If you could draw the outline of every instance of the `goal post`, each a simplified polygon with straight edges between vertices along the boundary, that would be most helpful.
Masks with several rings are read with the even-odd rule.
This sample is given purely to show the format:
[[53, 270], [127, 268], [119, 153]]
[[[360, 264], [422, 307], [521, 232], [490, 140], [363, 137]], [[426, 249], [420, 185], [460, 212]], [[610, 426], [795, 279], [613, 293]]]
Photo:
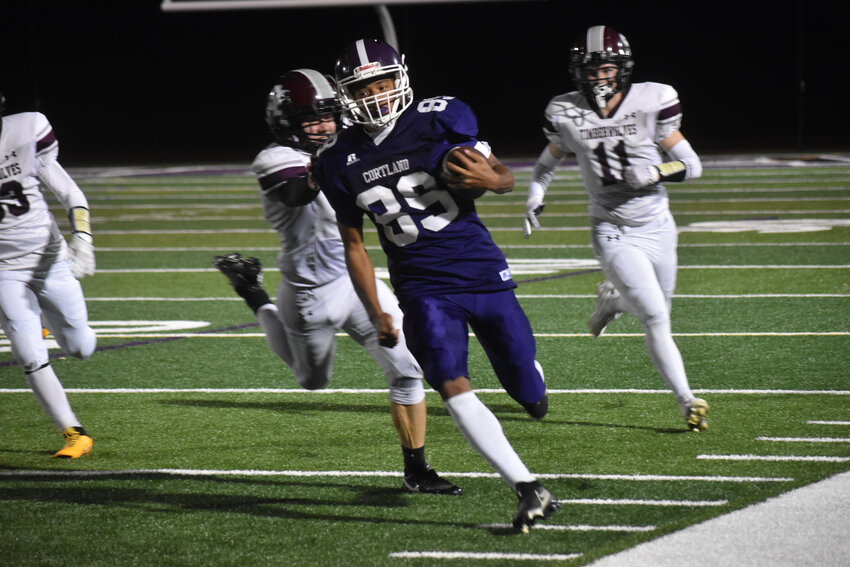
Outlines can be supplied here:
[[385, 41], [395, 49], [399, 49], [395, 27], [387, 5], [450, 3], [482, 2], [488, 0], [385, 0], [378, 2], [371, 0], [162, 0], [161, 9], [165, 12], [180, 12], [203, 11], [270, 9], [307, 8], [351, 7], [358, 6], [374, 6], [379, 18]]

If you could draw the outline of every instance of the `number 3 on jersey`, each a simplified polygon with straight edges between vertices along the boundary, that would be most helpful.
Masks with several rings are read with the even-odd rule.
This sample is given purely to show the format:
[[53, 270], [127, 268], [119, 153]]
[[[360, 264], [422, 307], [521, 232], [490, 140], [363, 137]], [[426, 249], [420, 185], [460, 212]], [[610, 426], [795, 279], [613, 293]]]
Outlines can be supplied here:
[[[434, 178], [426, 172], [421, 171], [403, 176], [398, 180], [396, 188], [402, 200], [409, 208], [424, 211], [435, 203], [439, 203], [445, 212], [437, 214], [427, 214], [419, 217], [422, 228], [435, 232], [442, 230], [457, 217], [459, 209], [453, 198], [447, 191], [433, 189], [437, 186]], [[387, 239], [401, 248], [418, 240], [419, 229], [411, 216], [402, 210], [402, 203], [391, 188], [379, 184], [357, 195], [357, 206], [373, 213], [375, 223], [382, 226]]]
[[[9, 213], [14, 216], [19, 216], [27, 213], [30, 209], [30, 205], [26, 195], [23, 192], [23, 188], [19, 182], [15, 181], [10, 181], [0, 185], [0, 200], [5, 199], [11, 196], [17, 200], [18, 204], [6, 204]], [[2, 221], [6, 214], [1, 202], [0, 205], [0, 221]]]

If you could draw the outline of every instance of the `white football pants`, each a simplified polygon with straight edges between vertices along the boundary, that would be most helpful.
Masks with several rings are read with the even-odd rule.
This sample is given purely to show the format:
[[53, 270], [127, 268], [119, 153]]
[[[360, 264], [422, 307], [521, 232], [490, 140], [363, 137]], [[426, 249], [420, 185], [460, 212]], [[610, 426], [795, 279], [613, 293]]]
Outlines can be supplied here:
[[334, 281], [316, 288], [300, 289], [290, 285], [284, 280], [278, 285], [276, 300], [278, 322], [261, 309], [257, 314], [271, 348], [291, 367], [300, 386], [306, 389], [322, 389], [331, 381], [337, 348], [337, 332], [342, 329], [367, 351], [377, 363], [387, 378], [391, 401], [404, 405], [413, 405], [423, 400], [425, 395], [421, 379], [423, 372], [405, 345], [402, 329], [402, 314], [395, 296], [385, 282], [376, 278], [378, 296], [382, 309], [392, 316], [395, 326], [399, 331], [399, 343], [393, 348], [382, 347], [378, 344], [377, 333], [347, 274]]
[[68, 355], [83, 359], [90, 358], [96, 346], [96, 335], [89, 325], [85, 301], [80, 283], [72, 276], [70, 259], [54, 263], [46, 273], [29, 270], [0, 270], [0, 324], [10, 341], [13, 355], [17, 362], [23, 366], [25, 372], [33, 371], [48, 362], [48, 351], [42, 336], [42, 315], [47, 326], [64, 352]]
[[0, 324], [10, 341], [12, 353], [16, 361], [23, 367], [28, 384], [45, 411], [59, 430], [80, 425], [71, 408], [61, 384], [49, 363], [48, 351], [42, 335], [42, 315], [47, 326], [64, 352], [69, 355], [84, 359], [90, 358], [95, 349], [97, 337], [88, 324], [88, 316], [81, 286], [71, 273], [70, 260], [63, 260], [53, 264], [47, 273], [28, 270], [0, 270]]
[[688, 383], [681, 355], [672, 337], [670, 315], [676, 280], [678, 234], [672, 215], [668, 211], [641, 227], [625, 227], [606, 222], [594, 223], [592, 230], [593, 249], [606, 277], [614, 284], [619, 295], [617, 299], [618, 310], [636, 315], [643, 324], [647, 351], [654, 366], [672, 391], [683, 413], [694, 397]]

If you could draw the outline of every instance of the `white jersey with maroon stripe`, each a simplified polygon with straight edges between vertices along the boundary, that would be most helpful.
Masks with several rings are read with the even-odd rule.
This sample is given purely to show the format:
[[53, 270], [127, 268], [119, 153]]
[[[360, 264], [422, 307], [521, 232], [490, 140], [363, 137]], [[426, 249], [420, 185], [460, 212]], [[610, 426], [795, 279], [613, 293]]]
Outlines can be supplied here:
[[663, 162], [658, 143], [680, 127], [681, 110], [677, 92], [670, 85], [648, 82], [632, 85], [610, 117], [604, 118], [590, 105], [584, 95], [577, 91], [557, 96], [551, 100], [545, 111], [546, 123], [543, 129], [548, 139], [564, 152], [576, 154], [589, 199], [589, 215], [595, 221], [605, 221], [624, 226], [641, 226], [669, 209], [666, 189], [659, 184], [638, 190], [632, 189], [623, 181], [623, 169], [628, 166], [654, 165]]
[[42, 113], [29, 112], [2, 117], [2, 129], [0, 133], [0, 270], [21, 269], [46, 269], [56, 261], [67, 258], [67, 245], [42, 193], [41, 185], [48, 187], [67, 211], [74, 207], [89, 207], [85, 195], [58, 162], [58, 144], [49, 121]]
[[277, 256], [278, 267], [284, 277], [290, 284], [300, 287], [312, 287], [327, 283], [347, 274], [342, 243], [333, 210], [324, 195], [320, 192], [315, 200], [303, 206], [292, 207], [270, 200], [264, 195], [264, 191], [288, 180], [307, 175], [307, 169], [311, 159], [308, 153], [289, 147], [273, 144], [261, 151], [254, 160], [252, 167], [261, 188], [260, 194], [264, 215], [272, 227], [279, 232], [281, 248]]

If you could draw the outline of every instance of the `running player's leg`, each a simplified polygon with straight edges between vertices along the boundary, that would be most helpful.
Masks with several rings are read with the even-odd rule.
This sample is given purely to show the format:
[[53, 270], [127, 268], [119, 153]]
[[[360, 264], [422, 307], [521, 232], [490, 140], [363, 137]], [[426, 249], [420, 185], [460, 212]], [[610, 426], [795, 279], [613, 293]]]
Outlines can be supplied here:
[[42, 327], [37, 295], [28, 284], [35, 278], [30, 271], [0, 271], [0, 324], [11, 344], [12, 355], [23, 368], [27, 383], [42, 407], [57, 429], [63, 432], [66, 438], [66, 446], [55, 456], [75, 458], [91, 451], [92, 442], [71, 407], [63, 387], [49, 362], [48, 352], [42, 336]]
[[338, 288], [338, 280], [319, 287], [303, 290], [281, 285], [278, 289], [277, 303], [285, 307], [278, 312], [286, 332], [287, 341], [292, 357], [292, 367], [296, 380], [301, 387], [310, 390], [323, 389], [331, 380], [337, 348], [336, 332], [342, 326], [341, 310], [336, 295]]
[[444, 479], [428, 465], [425, 452], [427, 413], [421, 368], [407, 347], [402, 327], [403, 317], [397, 299], [386, 283], [376, 277], [376, 289], [382, 310], [391, 315], [395, 328], [399, 330], [398, 343], [392, 348], [382, 347], [378, 343], [376, 330], [348, 278], [344, 278], [350, 287], [345, 297], [341, 289], [336, 296], [351, 308], [343, 329], [368, 352], [379, 365], [387, 379], [389, 388], [390, 410], [394, 426], [399, 436], [404, 460], [404, 476], [403, 489], [407, 491], [456, 495], [462, 492], [459, 487]]
[[434, 297], [421, 297], [408, 301], [404, 306], [404, 325], [409, 348], [422, 366], [425, 378], [432, 387], [441, 393], [445, 405], [458, 429], [470, 444], [500, 475], [510, 486], [515, 487], [519, 483], [536, 481], [508, 441], [497, 418], [477, 397], [471, 388], [467, 367], [468, 345], [467, 316], [464, 309], [447, 299]]
[[[673, 339], [669, 311], [669, 300], [660, 284], [652, 258], [658, 258], [661, 252], [657, 233], [647, 227], [646, 231], [626, 231], [617, 239], [595, 238], [594, 247], [606, 277], [614, 284], [620, 295], [620, 305], [640, 319], [644, 328], [647, 351], [654, 366], [670, 389], [683, 412], [694, 399], [687, 377], [680, 352]], [[669, 283], [669, 276], [665, 281]]]
[[47, 325], [60, 347], [66, 354], [85, 360], [93, 354], [96, 346], [96, 334], [89, 325], [87, 308], [80, 283], [72, 274], [70, 259], [53, 264], [43, 280], [38, 281], [38, 301]]
[[507, 290], [502, 292], [472, 295], [475, 299], [474, 305], [470, 305], [471, 313], [469, 323], [491, 363], [498, 379], [509, 395], [519, 403], [534, 417], [538, 419], [544, 417], [548, 410], [548, 397], [541, 367], [535, 359], [536, 353], [536, 344], [531, 326], [513, 291]]

